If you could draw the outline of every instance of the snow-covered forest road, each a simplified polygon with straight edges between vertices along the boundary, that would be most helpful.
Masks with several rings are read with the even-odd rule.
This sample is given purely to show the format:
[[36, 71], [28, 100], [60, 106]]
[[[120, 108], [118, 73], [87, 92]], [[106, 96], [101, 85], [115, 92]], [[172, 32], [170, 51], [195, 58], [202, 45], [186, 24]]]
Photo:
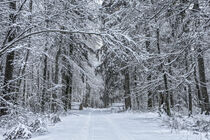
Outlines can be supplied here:
[[84, 110], [86, 111], [75, 112], [75, 114], [67, 117], [62, 118], [62, 122], [59, 123], [49, 128], [49, 133], [45, 135], [32, 138], [32, 140], [160, 140], [201, 140], [205, 140], [199, 135], [193, 135], [192, 132], [173, 132], [165, 127], [161, 126], [161, 121], [158, 116], [152, 113], [141, 113], [143, 114], [135, 113], [122, 113], [118, 114], [111, 113], [107, 110]]

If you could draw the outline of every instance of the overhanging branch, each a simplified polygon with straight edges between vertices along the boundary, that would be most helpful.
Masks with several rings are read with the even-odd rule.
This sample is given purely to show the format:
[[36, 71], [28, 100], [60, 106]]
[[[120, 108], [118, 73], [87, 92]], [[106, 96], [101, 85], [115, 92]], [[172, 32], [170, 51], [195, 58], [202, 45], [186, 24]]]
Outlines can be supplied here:
[[100, 36], [103, 34], [94, 32], [77, 31], [75, 31], [62, 30], [56, 29], [47, 29], [49, 30], [44, 30], [31, 33], [26, 34], [25, 36], [19, 37], [10, 42], [2, 47], [1, 47], [2, 49], [0, 51], [0, 58], [5, 52], [5, 51], [12, 47], [14, 44], [26, 38], [34, 35], [43, 33], [56, 32], [64, 34], [73, 34], [77, 33], [82, 34], [97, 35]]

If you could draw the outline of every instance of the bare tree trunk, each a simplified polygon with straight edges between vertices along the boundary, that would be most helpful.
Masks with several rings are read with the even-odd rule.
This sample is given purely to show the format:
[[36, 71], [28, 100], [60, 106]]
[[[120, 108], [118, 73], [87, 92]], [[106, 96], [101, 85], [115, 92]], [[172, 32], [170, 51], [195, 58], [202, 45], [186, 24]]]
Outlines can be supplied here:
[[[173, 108], [174, 106], [174, 101], [173, 92], [171, 90], [170, 94], [170, 98], [169, 101], [170, 99], [170, 104], [171, 106], [169, 107]], [[171, 66], [169, 66], [169, 74], [172, 75]], [[172, 62], [170, 61], [172, 60], [168, 59], [168, 63]], [[172, 81], [170, 79], [169, 82], [170, 83], [172, 84]]]
[[[135, 67], [134, 70], [134, 90], [137, 86], [137, 81], [136, 83], [137, 79], [137, 67]], [[138, 93], [135, 93], [135, 97], [136, 96], [135, 98], [138, 111], [140, 108], [140, 101]]]
[[[198, 105], [201, 109], [202, 110], [203, 110], [202, 99], [202, 95], [201, 95], [199, 83], [197, 75], [197, 67], [194, 67], [194, 78], [196, 86], [197, 94], [198, 101]], [[202, 113], [202, 112], [201, 111], [201, 113]]]
[[[58, 51], [57, 51], [55, 59], [55, 72], [54, 83], [57, 84], [58, 84], [58, 82], [59, 78], [58, 80], [59, 72], [59, 59], [61, 54], [62, 40], [62, 35], [60, 38], [60, 41], [58, 45], [59, 45]], [[52, 94], [52, 103], [51, 108], [52, 106], [51, 110], [53, 113], [57, 112], [57, 105], [56, 101], [57, 97], [57, 90], [53, 93]]]
[[[209, 102], [209, 98], [206, 85], [206, 77], [205, 72], [204, 55], [202, 49], [202, 47], [199, 43], [197, 51], [198, 55], [197, 59], [198, 67], [199, 79], [200, 85], [200, 89], [202, 96], [203, 100], [202, 98], [203, 109], [202, 112], [205, 112], [206, 115], [209, 115], [210, 107]], [[200, 11], [199, 5], [199, 1], [197, 0], [195, 0], [194, 3], [193, 11], [195, 12], [195, 13]], [[194, 20], [197, 20], [196, 23], [195, 27], [197, 28], [199, 25], [200, 24], [199, 17], [196, 16], [195, 18], [197, 18]]]
[[[148, 92], [148, 101], [147, 105], [148, 109], [151, 109], [153, 105], [153, 98], [152, 97], [153, 95], [150, 89]], [[151, 76], [150, 74], [147, 78], [148, 81], [151, 81]], [[150, 84], [150, 83], [149, 82], [149, 84]]]
[[124, 86], [125, 94], [125, 108], [126, 110], [130, 108], [131, 110], [131, 104], [130, 89], [130, 79], [128, 67], [125, 71], [125, 76], [124, 74], [125, 78]]
[[[164, 103], [164, 109], [168, 116], [171, 116], [170, 108], [169, 97], [170, 93], [169, 95], [168, 84], [167, 75], [166, 75], [162, 62], [161, 65], [161, 69], [163, 74], [163, 78], [165, 90]], [[157, 40], [157, 44], [158, 54], [162, 54], [160, 52], [160, 36], [159, 27], [156, 31]]]
[[73, 84], [72, 86], [73, 81], [72, 83], [73, 77], [71, 72], [70, 75], [70, 82], [69, 95], [69, 108], [71, 111], [72, 107], [72, 94]]
[[[28, 49], [26, 53], [25, 60], [23, 64], [24, 64], [21, 70], [20, 75], [21, 76], [23, 76], [25, 73], [25, 71], [27, 64], [30, 52], [30, 50]], [[26, 97], [25, 99], [26, 95], [26, 87], [25, 83], [26, 85], [26, 81], [24, 78], [23, 83], [23, 96], [22, 94], [23, 99], [22, 97], [23, 106], [25, 106], [25, 105], [26, 100], [25, 102]], [[29, 5], [29, 9], [31, 14], [32, 14], [33, 2], [33, 0], [30, 0]], [[19, 87], [18, 91], [20, 91], [21, 87], [20, 88], [22, 81], [22, 77], [18, 82], [18, 87]], [[32, 48], [31, 47], [31, 37], [29, 37], [28, 40], [28, 48]], [[32, 17], [33, 16], [29, 15], [29, 21], [31, 25], [32, 23]], [[31, 32], [31, 29], [28, 31]]]
[[41, 112], [44, 113], [45, 109], [46, 96], [47, 92], [46, 90], [47, 86], [47, 57], [45, 54], [44, 58], [44, 62], [43, 75], [43, 86], [41, 100]]
[[[146, 27], [146, 39], [145, 44], [147, 52], [150, 53], [150, 28], [148, 27]], [[153, 103], [152, 100], [152, 95], [153, 95], [150, 89], [148, 91], [148, 101], [147, 105], [149, 109], [152, 108]], [[150, 84], [151, 78], [151, 74], [149, 74], [149, 76], [147, 78], [148, 84]]]
[[108, 90], [109, 86], [108, 88], [109, 84], [110, 78], [111, 75], [106, 75], [105, 80], [105, 88], [102, 99], [104, 104], [104, 106], [105, 108], [109, 106], [109, 99], [110, 101], [109, 94], [109, 88]]
[[64, 109], [66, 112], [68, 109], [68, 98], [69, 84], [69, 79], [67, 75], [65, 74], [64, 73], [63, 77], [66, 87], [63, 93], [63, 97]]
[[72, 91], [72, 74], [70, 73], [63, 73], [62, 80], [63, 78], [63, 84], [65, 85], [65, 89], [63, 91], [62, 100], [64, 104], [64, 110], [67, 111], [69, 109], [71, 109], [71, 105]]
[[[48, 71], [48, 65], [47, 60], [48, 62], [48, 58], [46, 54], [44, 54], [44, 60], [43, 65], [44, 63], [43, 74], [43, 83], [41, 97], [41, 112], [44, 113], [45, 111], [45, 104], [47, 99], [46, 95], [47, 97], [47, 87]], [[45, 11], [46, 13], [45, 17], [46, 27], [47, 29], [49, 26], [49, 21], [47, 16], [48, 14], [48, 8], [49, 0], [44, 0]], [[46, 36], [46, 42], [44, 48], [45, 46], [44, 53], [47, 53], [48, 49], [49, 42], [47, 41], [49, 41], [48, 38], [48, 33]]]
[[[165, 90], [166, 93], [165, 98], [165, 110], [168, 116], [171, 116], [170, 108], [169, 97], [168, 84], [168, 82], [166, 74], [164, 74], [164, 76], [163, 75], [164, 80], [164, 84], [166, 92]], [[166, 72], [163, 70], [164, 73]]]
[[202, 98], [203, 109], [202, 112], [205, 112], [206, 115], [209, 115], [210, 108], [209, 107], [209, 98], [206, 85], [206, 81], [205, 68], [203, 54], [202, 50], [199, 47], [198, 50], [198, 59], [197, 57], [198, 65], [198, 70], [199, 76], [200, 88], [203, 100]]
[[[13, 76], [13, 70], [14, 68], [13, 63], [15, 55], [15, 51], [11, 51], [13, 52], [9, 52], [6, 57], [6, 62], [4, 78], [4, 82], [3, 97], [5, 100], [9, 102], [13, 100], [11, 99], [14, 98], [10, 95], [7, 95], [14, 90], [13, 89], [13, 88], [11, 83], [9, 83]], [[8, 107], [7, 103], [2, 103], [1, 107], [4, 109], [0, 109], [0, 116], [5, 115], [8, 113]], [[12, 40], [15, 39], [16, 33], [15, 29], [11, 29], [11, 31], [8, 38], [8, 42], [14, 41]], [[16, 2], [10, 2], [9, 5], [10, 10], [14, 12], [16, 9]], [[14, 14], [10, 14], [10, 18], [11, 24], [14, 24], [16, 22], [16, 18]]]
[[86, 90], [84, 102], [84, 107], [88, 107], [89, 106], [90, 92], [91, 88], [90, 90], [90, 86], [87, 82], [86, 80]]
[[[188, 98], [188, 111], [189, 111], [188, 115], [191, 116], [192, 114], [192, 93], [191, 86], [188, 82], [187, 86]], [[188, 48], [185, 53], [185, 65], [186, 69], [185, 67], [187, 74], [189, 72], [188, 67], [189, 67], [188, 60], [188, 50], [189, 52]], [[189, 78], [186, 79], [191, 80]]]
[[188, 84], [188, 95], [189, 105], [188, 109], [189, 107], [189, 111], [188, 115], [191, 116], [192, 114], [192, 93], [191, 86], [192, 85]]

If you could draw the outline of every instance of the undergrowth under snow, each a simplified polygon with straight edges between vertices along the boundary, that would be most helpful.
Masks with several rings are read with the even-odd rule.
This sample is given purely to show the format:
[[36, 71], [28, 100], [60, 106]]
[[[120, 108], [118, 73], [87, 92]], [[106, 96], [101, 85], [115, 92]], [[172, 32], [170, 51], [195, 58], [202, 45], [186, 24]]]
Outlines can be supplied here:
[[171, 117], [166, 116], [168, 115], [161, 115], [161, 117], [163, 124], [170, 128], [172, 130], [178, 131], [185, 130], [193, 132], [195, 134], [203, 134], [208, 139], [210, 139], [210, 116], [202, 114], [198, 114], [189, 116], [185, 115], [185, 116], [178, 114], [173, 114], [173, 116]]

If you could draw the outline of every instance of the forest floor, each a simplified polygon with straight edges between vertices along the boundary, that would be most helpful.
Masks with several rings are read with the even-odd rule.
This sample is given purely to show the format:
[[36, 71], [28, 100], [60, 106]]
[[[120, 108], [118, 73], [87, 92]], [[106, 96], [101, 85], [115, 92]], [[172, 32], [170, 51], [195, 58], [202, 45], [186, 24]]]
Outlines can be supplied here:
[[45, 135], [33, 137], [31, 140], [160, 140], [206, 140], [201, 134], [193, 134], [193, 132], [187, 131], [178, 131], [172, 130], [163, 125], [162, 120], [158, 116], [158, 114], [152, 113], [132, 113], [128, 112], [120, 113], [111, 113], [110, 110], [96, 109], [88, 109], [81, 111], [73, 111], [71, 115], [62, 118], [62, 122], [58, 123], [54, 126], [50, 126], [48, 129], [49, 133]]

